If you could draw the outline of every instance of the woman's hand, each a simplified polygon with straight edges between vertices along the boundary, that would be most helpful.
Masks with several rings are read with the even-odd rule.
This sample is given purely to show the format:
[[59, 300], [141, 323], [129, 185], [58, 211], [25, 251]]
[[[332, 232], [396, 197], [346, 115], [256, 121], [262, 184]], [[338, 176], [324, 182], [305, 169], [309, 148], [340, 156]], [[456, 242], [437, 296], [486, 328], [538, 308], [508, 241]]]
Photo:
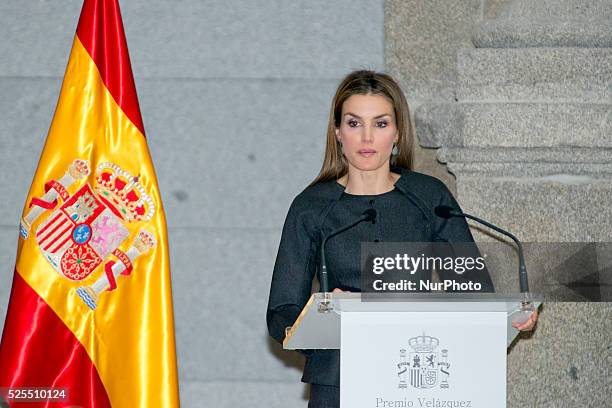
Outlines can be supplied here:
[[335, 293], [341, 293], [345, 292], [349, 293], [349, 291], [344, 291], [338, 288], [334, 288], [332, 292]]
[[521, 331], [528, 331], [533, 330], [535, 326], [538, 319], [538, 311], [534, 310], [531, 314], [528, 320], [526, 321], [522, 324], [516, 323], [512, 323], [513, 327], [514, 327]]

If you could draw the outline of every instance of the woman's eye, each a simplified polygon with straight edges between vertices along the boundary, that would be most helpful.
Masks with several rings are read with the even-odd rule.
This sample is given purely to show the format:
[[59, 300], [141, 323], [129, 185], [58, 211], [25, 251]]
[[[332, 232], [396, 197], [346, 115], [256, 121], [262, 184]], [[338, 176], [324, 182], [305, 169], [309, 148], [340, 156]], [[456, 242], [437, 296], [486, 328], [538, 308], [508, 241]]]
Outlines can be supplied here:
[[378, 121], [377, 124], [378, 127], [383, 128], [387, 127], [387, 122], [385, 121]]
[[355, 120], [350, 120], [349, 119], [348, 124], [350, 127], [354, 127], [358, 126], [358, 122]]

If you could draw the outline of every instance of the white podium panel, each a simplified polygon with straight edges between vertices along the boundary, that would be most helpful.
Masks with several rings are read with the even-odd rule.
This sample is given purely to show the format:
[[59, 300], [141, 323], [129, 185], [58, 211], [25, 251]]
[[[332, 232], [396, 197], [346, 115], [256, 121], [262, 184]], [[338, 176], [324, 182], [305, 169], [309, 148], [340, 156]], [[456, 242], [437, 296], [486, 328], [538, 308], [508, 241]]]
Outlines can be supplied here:
[[[501, 408], [506, 406], [506, 350], [519, 333], [512, 325], [513, 321], [523, 321], [530, 312], [521, 309], [522, 296], [499, 297], [493, 294], [431, 293], [406, 296], [377, 296], [348, 293], [332, 294], [329, 302], [320, 303], [328, 297], [315, 292], [292, 327], [288, 329], [283, 345], [287, 349], [341, 349], [340, 391], [342, 408], [390, 408], [409, 407], [428, 408], [461, 407]], [[322, 314], [318, 308], [319, 304], [331, 306], [331, 311]], [[541, 296], [533, 295], [533, 303], [536, 308], [541, 304]]]
[[503, 311], [409, 312], [349, 312], [345, 310], [341, 320], [341, 408], [381, 408], [412, 407], [427, 408], [450, 407], [476, 407], [485, 408], [506, 406], [506, 377], [507, 313]]

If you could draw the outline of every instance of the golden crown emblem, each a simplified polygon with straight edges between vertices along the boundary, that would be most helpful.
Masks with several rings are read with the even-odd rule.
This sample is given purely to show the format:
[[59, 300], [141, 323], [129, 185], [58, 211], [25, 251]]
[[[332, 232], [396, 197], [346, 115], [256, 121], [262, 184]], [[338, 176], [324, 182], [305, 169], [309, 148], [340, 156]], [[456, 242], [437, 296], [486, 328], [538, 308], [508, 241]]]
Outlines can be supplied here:
[[97, 167], [96, 174], [96, 191], [101, 199], [121, 218], [129, 222], [140, 221], [150, 221], [155, 210], [153, 200], [146, 194], [145, 190], [139, 182], [138, 177], [134, 177], [129, 173], [123, 170], [118, 166], [112, 163], [104, 162]]

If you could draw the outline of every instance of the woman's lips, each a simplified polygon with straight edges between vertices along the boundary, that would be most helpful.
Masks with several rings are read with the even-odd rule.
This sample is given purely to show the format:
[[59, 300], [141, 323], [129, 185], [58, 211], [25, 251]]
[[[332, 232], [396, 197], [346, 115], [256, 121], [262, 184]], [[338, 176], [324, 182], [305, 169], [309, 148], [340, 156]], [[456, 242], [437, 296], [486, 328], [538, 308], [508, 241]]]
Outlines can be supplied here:
[[364, 157], [370, 157], [376, 154], [376, 151], [372, 149], [362, 149], [358, 151], [358, 155], [359, 154]]

